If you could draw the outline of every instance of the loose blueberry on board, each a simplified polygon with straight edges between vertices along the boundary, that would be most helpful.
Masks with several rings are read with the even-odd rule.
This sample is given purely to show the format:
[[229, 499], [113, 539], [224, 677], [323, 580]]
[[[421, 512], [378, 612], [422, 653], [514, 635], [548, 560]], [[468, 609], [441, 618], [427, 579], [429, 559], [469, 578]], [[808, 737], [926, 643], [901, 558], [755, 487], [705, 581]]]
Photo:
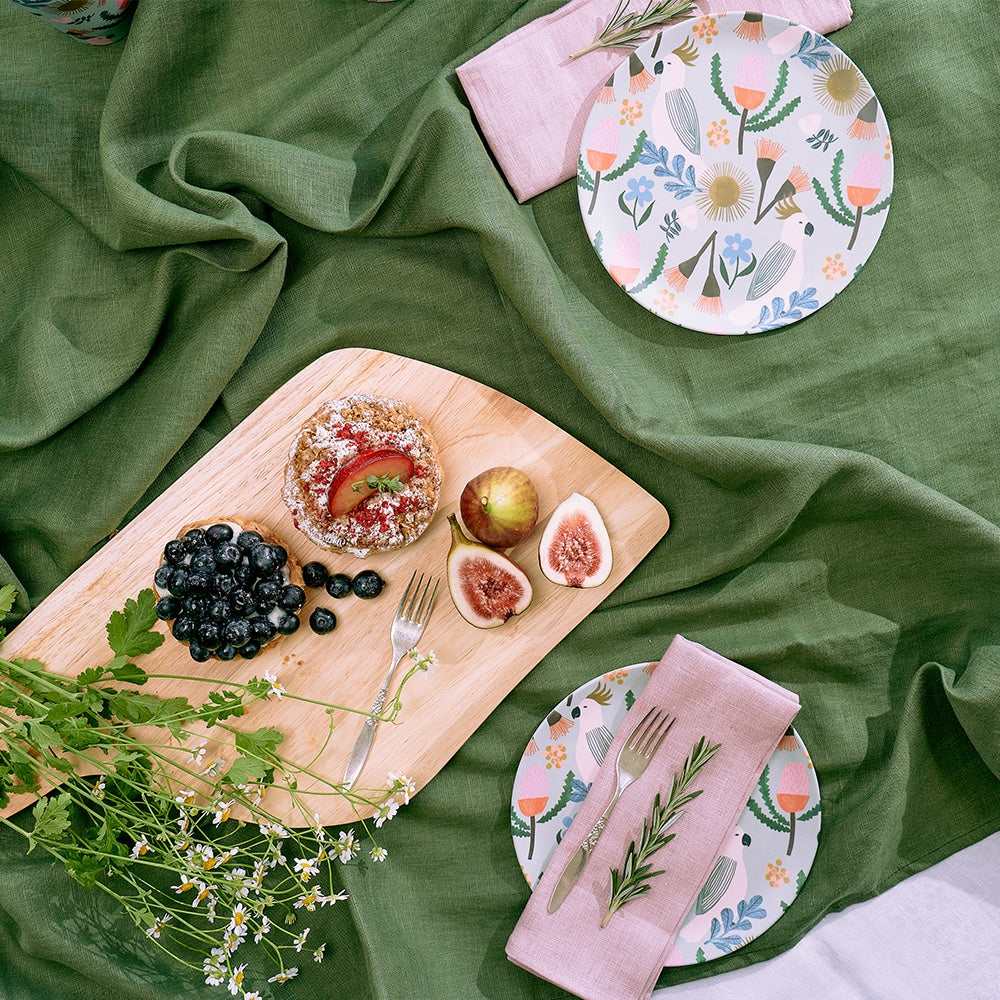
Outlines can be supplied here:
[[343, 573], [338, 573], [330, 576], [326, 581], [325, 588], [328, 594], [335, 598], [341, 598], [346, 596], [352, 592], [352, 578]]
[[320, 635], [327, 634], [335, 629], [337, 624], [336, 614], [331, 610], [321, 607], [317, 607], [311, 614], [309, 620], [310, 627], [315, 633]]
[[354, 593], [358, 598], [370, 599], [379, 595], [386, 584], [375, 570], [362, 570], [353, 580], [352, 587]]
[[309, 587], [316, 588], [324, 586], [329, 576], [328, 571], [324, 564], [318, 561], [313, 561], [304, 565], [302, 571], [305, 584]]

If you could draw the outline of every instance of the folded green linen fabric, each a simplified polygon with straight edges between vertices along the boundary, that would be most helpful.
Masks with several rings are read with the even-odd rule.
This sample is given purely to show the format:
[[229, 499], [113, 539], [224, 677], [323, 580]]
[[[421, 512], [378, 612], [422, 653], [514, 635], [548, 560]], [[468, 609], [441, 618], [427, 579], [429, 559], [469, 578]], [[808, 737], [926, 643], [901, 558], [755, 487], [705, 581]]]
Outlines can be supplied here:
[[[102, 48], [73, 43], [10, 4], [0, 4], [0, 263], [0, 582], [17, 586], [23, 615], [274, 390], [321, 353], [344, 346], [376, 347], [453, 369], [518, 398], [581, 439], [666, 503], [673, 527], [640, 567], [526, 677], [436, 778], [378, 834], [388, 860], [336, 866], [349, 899], [317, 914], [312, 934], [331, 943], [321, 966], [305, 954], [298, 977], [273, 995], [361, 1000], [430, 994], [443, 1000], [555, 998], [560, 992], [508, 962], [503, 947], [528, 897], [509, 836], [510, 785], [526, 739], [557, 700], [603, 670], [656, 658], [678, 631], [801, 695], [796, 727], [812, 754], [823, 792], [823, 828], [815, 863], [796, 902], [766, 934], [730, 955], [663, 973], [659, 985], [720, 973], [787, 949], [826, 914], [872, 895], [1000, 827], [1000, 633], [1000, 487], [994, 460], [999, 398], [992, 150], [1000, 99], [995, 63], [1000, 23], [983, 2], [956, 11], [897, 0], [854, 0], [854, 18], [835, 38], [875, 86], [893, 132], [897, 192], [882, 238], [862, 274], [817, 313], [777, 334], [723, 339], [678, 328], [642, 309], [613, 284], [585, 238], [572, 181], [518, 205], [479, 134], [454, 69], [496, 40], [559, 6], [553, 2], [303, 0], [258, 8], [221, 0], [141, 0], [127, 40]], [[141, 1000], [228, 995], [167, 958], [105, 898], [78, 886], [13, 830], [0, 830], [0, 996], [14, 1000]]]

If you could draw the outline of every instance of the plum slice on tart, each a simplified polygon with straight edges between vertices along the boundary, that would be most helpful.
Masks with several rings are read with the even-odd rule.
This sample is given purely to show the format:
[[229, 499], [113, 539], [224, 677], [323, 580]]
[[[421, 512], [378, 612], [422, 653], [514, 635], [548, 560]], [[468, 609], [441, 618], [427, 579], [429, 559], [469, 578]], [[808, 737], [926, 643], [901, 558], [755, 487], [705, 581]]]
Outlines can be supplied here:
[[348, 513], [374, 493], [400, 490], [413, 474], [415, 467], [413, 460], [401, 450], [389, 446], [362, 451], [343, 465], [332, 478], [329, 491], [329, 511], [331, 516], [338, 517]]

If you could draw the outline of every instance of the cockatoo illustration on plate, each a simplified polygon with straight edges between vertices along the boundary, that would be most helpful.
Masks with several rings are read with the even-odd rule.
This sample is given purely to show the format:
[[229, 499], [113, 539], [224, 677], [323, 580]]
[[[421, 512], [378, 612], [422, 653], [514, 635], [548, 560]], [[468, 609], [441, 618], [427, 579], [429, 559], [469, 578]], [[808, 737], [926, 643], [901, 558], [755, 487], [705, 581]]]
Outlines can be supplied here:
[[611, 690], [599, 682], [596, 687], [576, 706], [572, 709], [571, 714], [575, 721], [577, 731], [575, 753], [577, 776], [587, 787], [591, 784], [602, 762], [613, 739], [614, 734], [605, 723], [603, 715], [604, 707], [610, 703], [612, 697]]
[[655, 97], [651, 114], [651, 127], [650, 138], [655, 144], [666, 148], [671, 159], [677, 155], [684, 155], [687, 166], [694, 166], [696, 178], [705, 167], [700, 155], [701, 149], [701, 132], [698, 111], [690, 91], [686, 84], [687, 69], [693, 66], [698, 57], [698, 50], [689, 41], [665, 55], [659, 77], [659, 89]]
[[750, 845], [751, 837], [737, 824], [727, 841], [720, 856], [696, 900], [692, 917], [680, 928], [679, 937], [692, 944], [702, 944], [710, 937], [712, 921], [725, 907], [735, 911], [739, 903], [745, 898], [748, 882], [743, 856], [744, 848]]
[[814, 227], [791, 198], [778, 205], [777, 215], [784, 220], [779, 237], [761, 256], [755, 269], [746, 294], [746, 302], [729, 312], [729, 318], [734, 325], [747, 328], [756, 322], [763, 304], [769, 300], [778, 297], [788, 300], [791, 293], [800, 290], [804, 269], [804, 240], [814, 232]]

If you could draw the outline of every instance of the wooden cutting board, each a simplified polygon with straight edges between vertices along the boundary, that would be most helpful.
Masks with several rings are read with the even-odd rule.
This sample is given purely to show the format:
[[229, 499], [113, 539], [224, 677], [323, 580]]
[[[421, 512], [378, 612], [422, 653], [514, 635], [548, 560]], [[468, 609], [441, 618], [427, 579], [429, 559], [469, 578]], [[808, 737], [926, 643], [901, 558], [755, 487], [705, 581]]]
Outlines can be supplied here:
[[[407, 774], [419, 790], [439, 771], [514, 686], [629, 574], [668, 530], [670, 516], [662, 505], [603, 458], [524, 405], [484, 385], [437, 367], [375, 350], [345, 348], [319, 358], [272, 395], [27, 616], [7, 637], [4, 653], [36, 658], [66, 675], [110, 660], [104, 627], [110, 613], [150, 586], [164, 544], [186, 523], [238, 514], [272, 526], [301, 564], [319, 558], [332, 571], [353, 574], [370, 565], [388, 582], [376, 599], [332, 599], [322, 589], [310, 591], [300, 629], [250, 661], [196, 663], [173, 637], [139, 661], [150, 674], [184, 674], [239, 681], [274, 671], [287, 692], [361, 711], [369, 710], [389, 664], [389, 624], [413, 570], [440, 575], [443, 588], [419, 649], [437, 653], [437, 669], [416, 675], [404, 690], [402, 711], [393, 724], [380, 725], [370, 757], [354, 789], [384, 788], [389, 771]], [[300, 426], [324, 401], [356, 391], [408, 401], [436, 440], [443, 477], [439, 510], [428, 530], [410, 547], [362, 560], [321, 550], [294, 528], [280, 492], [288, 449]], [[510, 553], [533, 582], [534, 599], [527, 611], [496, 629], [480, 630], [463, 621], [449, 595], [444, 574], [451, 536], [447, 521], [467, 480], [488, 467], [513, 464], [531, 476], [540, 497], [539, 527]], [[613, 572], [604, 586], [570, 590], [548, 582], [539, 569], [537, 546], [542, 526], [557, 504], [575, 490], [593, 499], [606, 519], [614, 553]], [[334, 712], [332, 736], [324, 709], [287, 697], [259, 703], [236, 725], [249, 730], [272, 725], [285, 734], [284, 755], [338, 782], [364, 717], [351, 711]], [[301, 780], [305, 817], [290, 800], [269, 796], [266, 804], [290, 826], [306, 825], [314, 811], [324, 824], [344, 824], [373, 813], [338, 794], [308, 794], [309, 779]], [[203, 702], [212, 686], [198, 681], [155, 680], [145, 687], [164, 696], [183, 694], [194, 704]], [[308, 614], [318, 604], [334, 609], [339, 619], [335, 631], [319, 637], [307, 625]], [[225, 760], [231, 745], [209, 743], [208, 754]], [[11, 813], [35, 800], [26, 796], [8, 808]]]

